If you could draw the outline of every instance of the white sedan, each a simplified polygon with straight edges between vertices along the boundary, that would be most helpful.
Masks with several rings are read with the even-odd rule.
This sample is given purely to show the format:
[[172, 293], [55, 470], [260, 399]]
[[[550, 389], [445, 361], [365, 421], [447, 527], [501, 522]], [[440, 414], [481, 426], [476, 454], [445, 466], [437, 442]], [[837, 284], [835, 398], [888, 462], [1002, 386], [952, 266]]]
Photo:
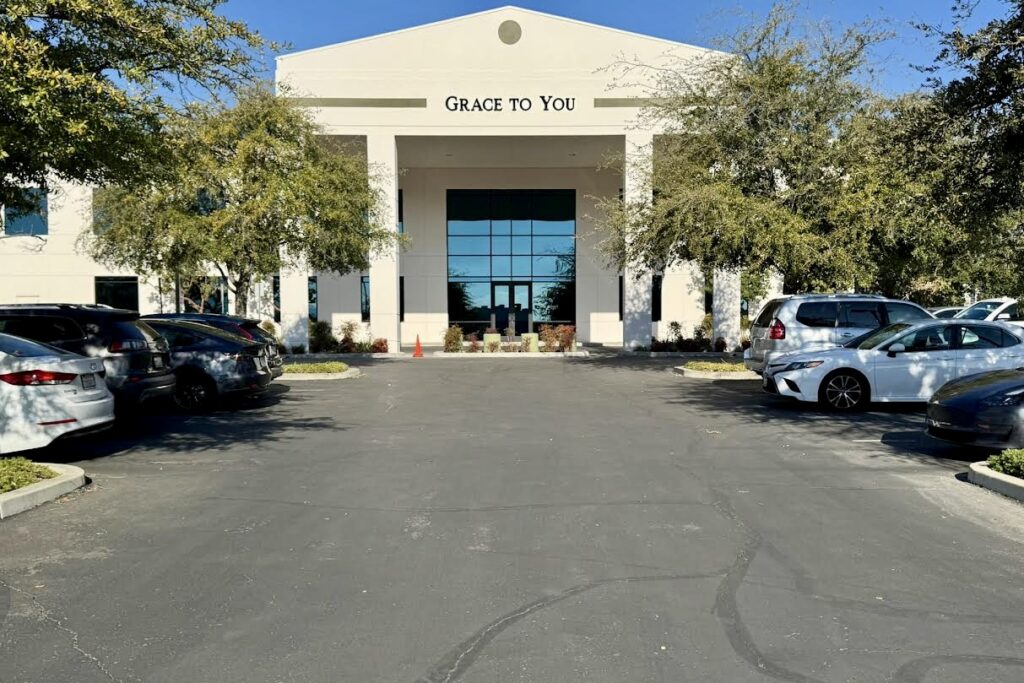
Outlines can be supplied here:
[[43, 447], [59, 437], [74, 433], [99, 430], [111, 425], [114, 419], [114, 399], [104, 380], [102, 360], [71, 354], [59, 349], [10, 335], [0, 333], [0, 454], [5, 455], [14, 452]]
[[949, 319], [893, 324], [862, 336], [839, 348], [787, 355], [774, 360], [763, 375], [763, 387], [770, 392], [804, 401], [819, 402], [836, 410], [850, 410], [864, 407], [870, 402], [926, 402], [944, 383], [963, 376], [991, 370], [1024, 366], [1024, 330], [1000, 323]]

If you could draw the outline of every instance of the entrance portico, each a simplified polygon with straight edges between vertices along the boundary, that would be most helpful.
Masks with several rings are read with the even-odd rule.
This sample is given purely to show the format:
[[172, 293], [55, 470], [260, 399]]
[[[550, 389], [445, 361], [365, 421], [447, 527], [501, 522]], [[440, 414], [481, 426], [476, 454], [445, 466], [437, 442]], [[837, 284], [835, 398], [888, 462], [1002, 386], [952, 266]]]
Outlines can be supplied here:
[[[437, 345], [450, 323], [469, 331], [503, 323], [519, 328], [534, 322], [575, 324], [579, 341], [634, 347], [647, 344], [675, 320], [689, 333], [704, 318], [704, 279], [687, 263], [656, 274], [630, 268], [621, 273], [609, 267], [601, 249], [599, 199], [619, 197], [640, 202], [647, 191], [636, 169], [648, 162], [657, 130], [641, 124], [644, 84], [617, 84], [602, 70], [623, 53], [653, 64], [700, 57], [706, 50], [510, 7], [278, 58], [277, 79], [309, 107], [327, 135], [349, 138], [364, 146], [372, 181], [381, 196], [380, 221], [403, 235], [403, 245], [371, 255], [369, 272], [343, 276], [297, 272], [282, 277], [282, 319], [289, 344], [305, 343], [306, 309], [289, 310], [304, 277], [315, 276], [317, 316], [337, 329], [346, 321], [366, 323], [369, 336], [386, 339], [393, 351], [417, 338]], [[738, 336], [738, 303], [733, 328]]]

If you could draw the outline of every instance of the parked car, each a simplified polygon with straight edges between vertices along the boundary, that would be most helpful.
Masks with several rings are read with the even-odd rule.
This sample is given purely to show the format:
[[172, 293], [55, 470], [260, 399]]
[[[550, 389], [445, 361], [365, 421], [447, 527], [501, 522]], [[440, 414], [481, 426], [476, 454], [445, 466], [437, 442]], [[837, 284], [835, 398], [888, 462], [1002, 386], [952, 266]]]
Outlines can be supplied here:
[[180, 320], [196, 322], [217, 328], [240, 336], [247, 339], [264, 343], [271, 372], [273, 378], [280, 377], [283, 373], [283, 359], [281, 355], [277, 339], [273, 335], [262, 328], [259, 320], [237, 316], [206, 313], [170, 313], [166, 314], [154, 314], [143, 316], [144, 320]]
[[744, 363], [747, 368], [759, 373], [777, 357], [794, 352], [837, 347], [865, 333], [893, 323], [933, 318], [932, 314], [916, 304], [906, 301], [888, 299], [877, 295], [857, 294], [841, 294], [831, 295], [809, 294], [778, 297], [768, 301], [753, 319], [750, 330], [750, 348], [744, 352]]
[[137, 312], [94, 305], [56, 304], [26, 304], [22, 305], [0, 305], [0, 331], [50, 345], [72, 353], [101, 359], [108, 387], [122, 406], [137, 404], [152, 399], [174, 395], [175, 377], [170, 368], [167, 345], [161, 337], [144, 322], [140, 320]]
[[959, 319], [995, 321], [995, 320], [1014, 321], [1020, 321], [1021, 317], [1018, 312], [1018, 303], [1016, 299], [1003, 297], [981, 300], [959, 312], [955, 317]]
[[954, 380], [942, 386], [930, 399], [927, 406], [927, 433], [939, 439], [989, 448], [1024, 447], [1024, 368], [998, 370], [972, 375]]
[[150, 320], [149, 324], [165, 338], [170, 347], [171, 365], [177, 378], [175, 400], [182, 409], [190, 411], [204, 411], [212, 409], [221, 397], [230, 394], [254, 394], [264, 392], [272, 379], [263, 343], [245, 339], [217, 328], [193, 322], [172, 320]]
[[60, 349], [0, 332], [0, 454], [5, 455], [19, 451], [43, 447], [61, 437], [96, 431], [109, 427], [114, 419], [114, 399], [105, 382], [102, 360], [69, 353]]
[[793, 354], [774, 360], [763, 375], [763, 387], [770, 392], [804, 401], [816, 401], [834, 409], [847, 410], [862, 408], [870, 402], [913, 402], [929, 400], [938, 389], [953, 379], [990, 370], [1012, 368], [1024, 364], [1024, 332], [1000, 323], [978, 321], [931, 320], [893, 324], [867, 335], [846, 347]]
[[951, 307], [938, 307], [928, 308], [929, 312], [933, 314], [935, 318], [942, 319], [953, 318], [965, 308], [957, 305]]

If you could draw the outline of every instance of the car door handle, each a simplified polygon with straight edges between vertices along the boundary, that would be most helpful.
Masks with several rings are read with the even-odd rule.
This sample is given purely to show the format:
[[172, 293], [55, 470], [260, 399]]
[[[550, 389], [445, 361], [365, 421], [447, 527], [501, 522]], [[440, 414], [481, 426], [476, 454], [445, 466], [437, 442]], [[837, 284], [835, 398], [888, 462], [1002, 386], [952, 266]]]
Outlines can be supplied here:
[[846, 333], [841, 333], [840, 337], [851, 337], [855, 336], [854, 333], [850, 332], [844, 332]]

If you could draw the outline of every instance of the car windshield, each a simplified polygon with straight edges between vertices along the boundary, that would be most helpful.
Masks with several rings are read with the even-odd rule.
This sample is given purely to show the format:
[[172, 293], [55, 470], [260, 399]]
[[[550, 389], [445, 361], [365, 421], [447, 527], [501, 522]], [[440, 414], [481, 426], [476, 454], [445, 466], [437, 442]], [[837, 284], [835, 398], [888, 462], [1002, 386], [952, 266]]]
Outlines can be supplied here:
[[852, 340], [847, 344], [847, 348], [855, 348], [863, 350], [874, 348], [890, 338], [912, 326], [910, 323], [894, 323]]
[[954, 317], [962, 319], [983, 320], [1005, 303], [1000, 301], [983, 301], [970, 306], [959, 313]]

